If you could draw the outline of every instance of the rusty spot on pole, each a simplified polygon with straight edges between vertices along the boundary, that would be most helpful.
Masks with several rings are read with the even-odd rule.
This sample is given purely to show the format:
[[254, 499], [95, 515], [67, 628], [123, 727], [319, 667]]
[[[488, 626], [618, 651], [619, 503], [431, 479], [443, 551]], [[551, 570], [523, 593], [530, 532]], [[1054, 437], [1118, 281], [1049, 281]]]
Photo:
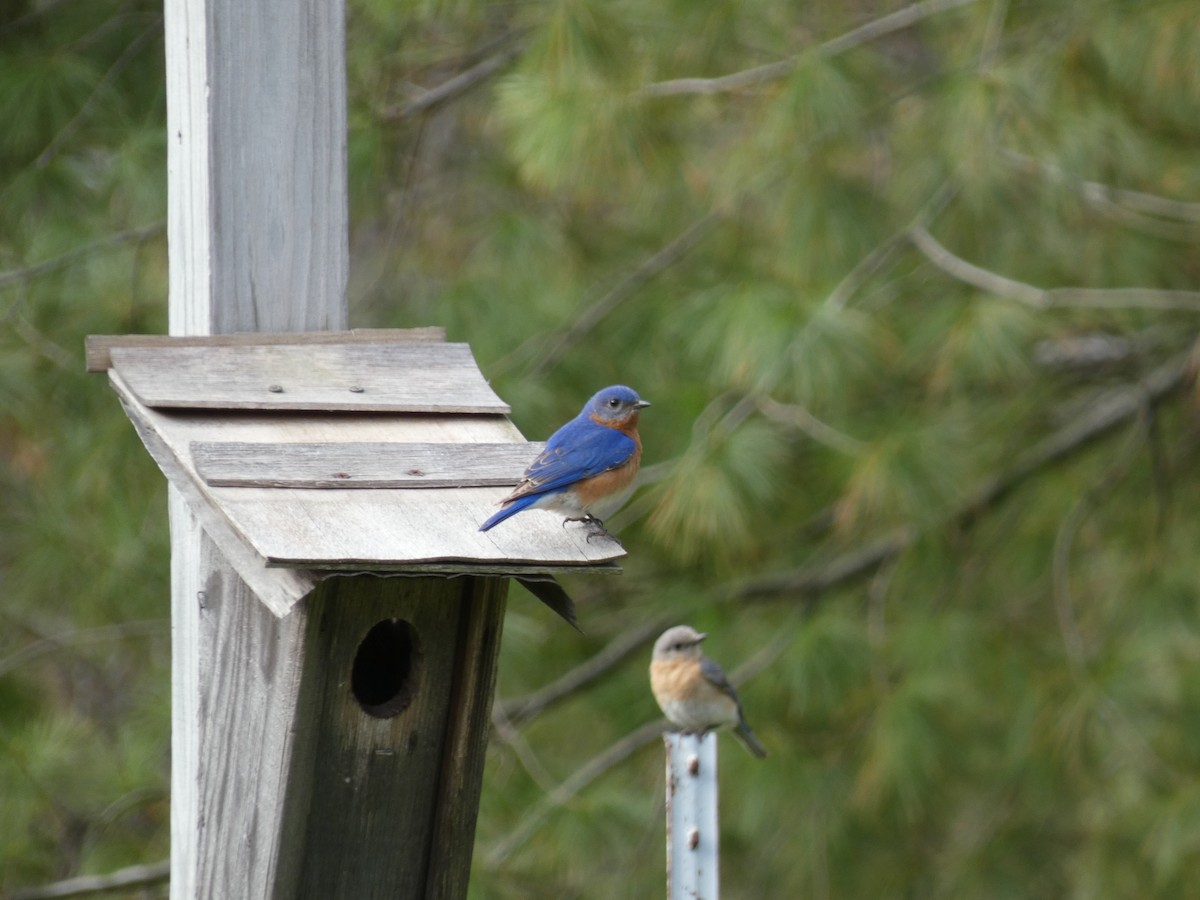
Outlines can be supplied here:
[[690, 850], [696, 850], [700, 842], [700, 834], [698, 828], [691, 828], [688, 833], [688, 846]]

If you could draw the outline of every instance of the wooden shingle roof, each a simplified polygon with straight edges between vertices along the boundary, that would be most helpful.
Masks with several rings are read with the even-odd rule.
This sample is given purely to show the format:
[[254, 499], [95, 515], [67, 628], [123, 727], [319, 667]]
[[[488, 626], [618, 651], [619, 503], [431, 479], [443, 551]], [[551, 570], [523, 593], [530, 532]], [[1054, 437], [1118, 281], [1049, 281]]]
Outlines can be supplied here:
[[516, 482], [541, 446], [527, 442], [506, 416], [510, 408], [491, 390], [465, 344], [443, 342], [437, 329], [179, 338], [137, 336], [88, 338], [88, 369], [108, 372], [109, 379], [148, 450], [217, 545], [273, 611], [283, 616], [323, 573], [372, 571], [382, 574], [483, 574], [533, 576], [576, 570], [609, 571], [624, 553], [617, 541], [602, 537], [588, 541], [586, 527], [562, 525], [561, 516], [534, 510], [483, 534], [477, 529]]

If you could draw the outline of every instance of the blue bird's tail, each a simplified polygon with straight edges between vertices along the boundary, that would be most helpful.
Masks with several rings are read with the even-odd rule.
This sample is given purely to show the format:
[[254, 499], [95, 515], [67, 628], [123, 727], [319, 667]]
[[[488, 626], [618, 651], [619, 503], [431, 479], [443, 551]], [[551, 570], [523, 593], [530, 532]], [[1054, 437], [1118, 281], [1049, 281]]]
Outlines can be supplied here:
[[541, 495], [535, 494], [528, 494], [510, 503], [487, 519], [477, 530], [484, 532], [489, 530], [496, 525], [515, 514], [532, 506], [537, 500], [541, 499]]

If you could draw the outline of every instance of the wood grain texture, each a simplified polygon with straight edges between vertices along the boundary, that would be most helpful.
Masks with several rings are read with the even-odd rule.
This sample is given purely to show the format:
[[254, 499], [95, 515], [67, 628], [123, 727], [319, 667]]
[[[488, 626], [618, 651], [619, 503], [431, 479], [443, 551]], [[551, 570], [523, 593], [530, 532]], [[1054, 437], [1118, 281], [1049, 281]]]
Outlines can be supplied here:
[[[188, 673], [177, 681], [177, 699], [187, 720], [175, 720], [174, 742], [191, 748], [174, 756], [172, 797], [173, 829], [172, 860], [172, 896], [213, 898], [286, 896], [295, 890], [296, 876], [279, 862], [285, 844], [284, 809], [294, 799], [288, 773], [311, 744], [310, 732], [317, 727], [309, 708], [300, 704], [303, 675], [323, 662], [310, 654], [309, 617], [303, 613], [277, 618], [226, 565], [210, 542], [203, 542], [198, 572], [203, 576], [201, 591], [175, 604], [192, 606], [192, 611], [175, 619], [176, 644]], [[189, 814], [174, 827], [176, 803]], [[183, 869], [184, 885], [176, 885], [176, 869]], [[184, 853], [179, 866], [174, 864], [176, 853]], [[186, 640], [194, 645], [190, 650], [179, 647]]]
[[192, 442], [189, 449], [200, 477], [211, 487], [292, 487], [297, 488], [408, 489], [515, 485], [544, 444], [485, 443], [481, 444], [346, 442], [306, 443]]
[[110, 354], [114, 367], [143, 403], [154, 408], [245, 410], [316, 410], [353, 412], [474, 413], [507, 413], [510, 408], [494, 393], [478, 369], [468, 345], [460, 343], [412, 342], [392, 343], [218, 346], [214, 347], [111, 347]]
[[[200, 537], [214, 544], [223, 568], [230, 568], [268, 609], [278, 616], [285, 616], [316, 584], [317, 578], [314, 573], [297, 569], [282, 570], [268, 567], [266, 561], [249, 547], [218, 509], [213, 506], [155, 426], [151, 411], [126, 402], [123, 396], [123, 405], [139, 436], [171, 486], [172, 546], [172, 573], [181, 566], [187, 568], [199, 565]], [[193, 597], [199, 589], [193, 585], [184, 592]], [[211, 551], [205, 558], [218, 559]]]
[[311, 331], [345, 329], [348, 259], [344, 3], [325, 0], [297, 0], [283, 5], [269, 0], [169, 0], [164, 5], [166, 45], [171, 333], [199, 335], [245, 331]]
[[439, 326], [403, 329], [353, 329], [342, 331], [287, 332], [243, 332], [213, 335], [165, 335], [143, 334], [115, 335], [88, 335], [85, 340], [86, 371], [94, 373], [104, 372], [112, 367], [111, 350], [115, 347], [154, 348], [187, 347], [235, 347], [251, 345], [276, 345], [347, 344], [445, 341], [445, 329]]
[[[285, 831], [275, 894], [257, 895], [335, 900], [339, 898], [456, 898], [465, 897], [507, 583], [501, 580], [383, 579], [361, 576], [326, 581], [310, 600], [306, 655], [324, 662], [306, 669], [298, 710], [314, 727], [299, 721], [286, 807], [280, 815]], [[415, 631], [419, 653], [413, 676], [415, 690], [407, 709], [392, 718], [376, 718], [364, 712], [352, 689], [351, 672], [362, 640], [376, 623], [397, 619], [408, 622]]]
[[615, 539], [603, 537], [588, 538], [591, 528], [583, 523], [564, 524], [563, 515], [545, 510], [530, 510], [485, 533], [477, 529], [507, 493], [507, 488], [471, 488], [423, 490], [318, 490], [251, 488], [211, 488], [216, 504], [248, 543], [271, 565], [355, 569], [364, 566], [400, 567], [444, 561], [453, 563], [448, 570], [471, 573], [473, 564], [509, 565], [508, 572], [519, 575], [522, 566], [580, 566], [619, 559], [625, 552]]
[[472, 577], [463, 584], [464, 613], [459, 631], [458, 659], [450, 699], [450, 713], [442, 755], [443, 764], [438, 786], [439, 799], [430, 831], [430, 861], [425, 896], [440, 898], [466, 897], [483, 776], [487, 738], [491, 727], [491, 714], [508, 586], [508, 579]]

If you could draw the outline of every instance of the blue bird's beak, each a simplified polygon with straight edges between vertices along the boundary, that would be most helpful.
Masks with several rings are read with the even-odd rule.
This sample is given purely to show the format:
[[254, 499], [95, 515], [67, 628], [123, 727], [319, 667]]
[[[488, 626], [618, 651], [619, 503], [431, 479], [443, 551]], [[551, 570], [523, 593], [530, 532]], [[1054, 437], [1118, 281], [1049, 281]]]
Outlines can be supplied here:
[[640, 409], [647, 408], [653, 405], [648, 401], [639, 399], [634, 405], [636, 409]]

